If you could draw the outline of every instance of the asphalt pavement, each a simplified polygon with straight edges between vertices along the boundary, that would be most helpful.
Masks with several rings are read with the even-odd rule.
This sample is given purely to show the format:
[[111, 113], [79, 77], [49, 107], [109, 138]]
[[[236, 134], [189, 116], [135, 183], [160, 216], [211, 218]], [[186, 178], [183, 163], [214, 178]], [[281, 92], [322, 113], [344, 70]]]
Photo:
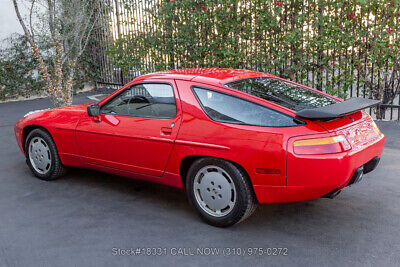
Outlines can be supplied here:
[[[0, 104], [0, 266], [227, 266], [283, 266], [400, 266], [400, 122], [378, 122], [387, 139], [381, 162], [377, 169], [363, 178], [362, 182], [344, 190], [336, 199], [320, 199], [297, 203], [266, 205], [260, 206], [252, 216], [242, 223], [226, 229], [215, 228], [202, 222], [190, 207], [183, 191], [159, 185], [87, 170], [73, 169], [63, 178], [50, 182], [41, 181], [32, 176], [16, 143], [13, 130], [14, 123], [28, 111], [52, 107], [48, 98]], [[88, 92], [80, 94], [73, 99], [77, 103], [91, 102], [88, 96], [98, 95], [104, 92]], [[264, 254], [258, 255], [263, 248]]]

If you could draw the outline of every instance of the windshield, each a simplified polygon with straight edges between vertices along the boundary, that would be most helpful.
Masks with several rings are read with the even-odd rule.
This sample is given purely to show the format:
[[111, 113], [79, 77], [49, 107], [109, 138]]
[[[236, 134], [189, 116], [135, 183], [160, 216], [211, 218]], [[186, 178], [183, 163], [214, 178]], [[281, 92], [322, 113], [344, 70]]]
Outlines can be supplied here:
[[303, 87], [287, 82], [267, 77], [258, 77], [254, 78], [250, 78], [236, 81], [224, 84], [225, 86], [256, 96], [280, 105], [296, 111], [308, 108], [317, 108], [337, 103], [338, 101], [333, 98]]

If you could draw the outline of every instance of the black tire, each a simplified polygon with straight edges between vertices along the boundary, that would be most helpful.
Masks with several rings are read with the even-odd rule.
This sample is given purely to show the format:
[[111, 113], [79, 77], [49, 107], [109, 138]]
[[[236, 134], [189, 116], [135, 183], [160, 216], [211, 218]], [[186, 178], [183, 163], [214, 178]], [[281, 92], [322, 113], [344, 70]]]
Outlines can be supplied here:
[[[62, 164], [58, 154], [57, 148], [52, 138], [48, 132], [42, 129], [38, 128], [31, 131], [28, 135], [26, 139], [25, 146], [26, 161], [33, 174], [39, 179], [49, 181], [54, 180], [61, 176], [65, 174], [66, 170], [65, 166]], [[42, 173], [38, 172], [34, 167], [30, 159], [30, 152], [29, 145], [31, 141], [34, 137], [39, 137], [43, 139], [47, 145], [49, 149], [50, 153], [51, 163], [49, 169]]]
[[[186, 178], [186, 190], [190, 204], [194, 207], [199, 216], [206, 222], [211, 225], [219, 227], [227, 227], [242, 221], [249, 217], [255, 210], [258, 204], [249, 178], [245, 171], [230, 162], [221, 159], [206, 157], [197, 160], [191, 165]], [[224, 170], [230, 177], [236, 189], [236, 200], [234, 206], [229, 212], [229, 213], [221, 217], [213, 216], [208, 213], [204, 210], [196, 199], [194, 187], [196, 174], [207, 166], [216, 166]]]

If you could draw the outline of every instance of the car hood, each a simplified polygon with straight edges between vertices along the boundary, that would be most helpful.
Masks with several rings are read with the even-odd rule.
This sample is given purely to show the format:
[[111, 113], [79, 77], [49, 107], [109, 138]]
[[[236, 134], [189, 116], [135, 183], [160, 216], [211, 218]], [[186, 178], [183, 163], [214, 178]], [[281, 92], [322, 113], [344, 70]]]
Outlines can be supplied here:
[[55, 108], [51, 108], [36, 110], [30, 111], [23, 116], [26, 117], [31, 117], [31, 118], [40, 116], [44, 114], [45, 113], [53, 113], [51, 114], [62, 112], [82, 112], [86, 111], [87, 106], [92, 103], [87, 103], [83, 104], [80, 104], [67, 106], [63, 107]]
[[89, 103], [79, 104], [73, 105], [62, 107], [57, 108], [55, 109], [65, 110], [69, 110], [82, 111], [86, 111], [86, 109], [88, 105], [93, 104], [93, 102]]
[[28, 125], [39, 125], [45, 127], [50, 126], [66, 128], [74, 128], [82, 116], [86, 112], [86, 108], [90, 103], [84, 103], [86, 104], [81, 104], [62, 107], [42, 110], [36, 110], [29, 112], [21, 119], [16, 123], [16, 127], [23, 128]]
[[87, 106], [94, 103], [86, 103], [82, 104], [73, 105], [62, 107], [50, 109], [51, 110], [58, 111], [62, 111], [79, 112], [86, 112]]

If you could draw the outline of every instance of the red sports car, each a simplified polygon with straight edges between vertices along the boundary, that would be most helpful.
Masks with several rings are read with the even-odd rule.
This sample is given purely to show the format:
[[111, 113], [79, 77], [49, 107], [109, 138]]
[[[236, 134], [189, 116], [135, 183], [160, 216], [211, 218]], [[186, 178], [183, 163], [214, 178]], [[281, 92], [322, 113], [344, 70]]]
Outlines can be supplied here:
[[138, 77], [98, 103], [78, 105], [39, 111], [29, 113], [15, 124], [15, 133], [17, 141], [33, 174], [41, 179], [52, 180], [63, 174], [66, 166], [88, 168], [160, 183], [186, 190], [190, 202], [202, 219], [215, 226], [228, 226], [244, 220], [255, 210], [257, 204], [303, 201], [323, 197], [334, 197], [344, 188], [359, 181], [363, 174], [370, 172], [377, 166], [384, 147], [385, 138], [369, 115], [363, 109], [376, 105], [378, 101], [359, 98], [351, 98], [345, 101], [308, 87], [267, 74], [252, 71], [232, 69], [184, 69], [159, 72]]

